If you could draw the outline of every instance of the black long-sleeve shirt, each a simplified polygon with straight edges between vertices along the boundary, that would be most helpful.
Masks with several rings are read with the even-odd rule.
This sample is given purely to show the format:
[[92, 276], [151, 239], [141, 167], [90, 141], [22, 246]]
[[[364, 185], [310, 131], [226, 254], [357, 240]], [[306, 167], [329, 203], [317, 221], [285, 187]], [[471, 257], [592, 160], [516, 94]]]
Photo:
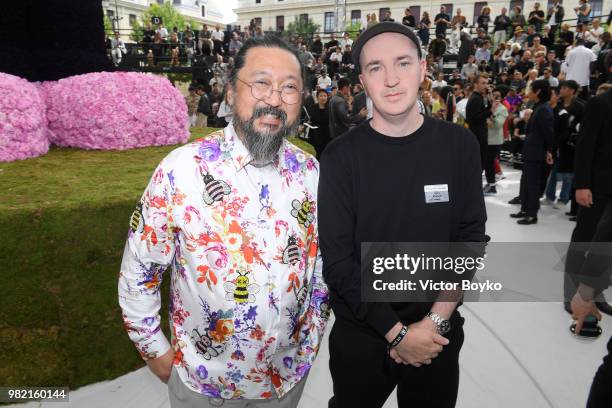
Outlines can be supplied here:
[[359, 115], [359, 112], [353, 112], [353, 114], [349, 113], [348, 108], [348, 104], [343, 96], [339, 95], [334, 95], [329, 102], [329, 132], [332, 139], [343, 134], [349, 129], [349, 125], [358, 123], [362, 120], [363, 116]]
[[523, 144], [522, 159], [525, 161], [546, 161], [546, 151], [552, 152], [555, 144], [554, 137], [554, 115], [552, 109], [548, 103], [543, 101], [537, 103], [534, 107], [533, 112], [526, 126], [526, 136]]
[[486, 139], [488, 134], [487, 119], [492, 115], [490, 103], [485, 103], [485, 98], [477, 92], [473, 92], [470, 97], [466, 106], [466, 121], [468, 124], [470, 129], [477, 137]]
[[[337, 319], [348, 321], [384, 336], [398, 320], [408, 324], [422, 319], [431, 307], [431, 303], [361, 303], [361, 242], [486, 242], [485, 228], [486, 213], [482, 191], [479, 146], [473, 135], [465, 128], [425, 116], [423, 125], [416, 132], [404, 137], [389, 137], [375, 131], [368, 120], [328, 144], [321, 160], [318, 199], [320, 243], [323, 259], [323, 274], [331, 294], [331, 305]], [[448, 184], [449, 202], [426, 203], [424, 186]]]
[[603, 94], [592, 98], [587, 103], [584, 112], [580, 130], [580, 134], [576, 147], [574, 164], [575, 180], [575, 188], [580, 189], [591, 189], [594, 194], [612, 195], [612, 89]]

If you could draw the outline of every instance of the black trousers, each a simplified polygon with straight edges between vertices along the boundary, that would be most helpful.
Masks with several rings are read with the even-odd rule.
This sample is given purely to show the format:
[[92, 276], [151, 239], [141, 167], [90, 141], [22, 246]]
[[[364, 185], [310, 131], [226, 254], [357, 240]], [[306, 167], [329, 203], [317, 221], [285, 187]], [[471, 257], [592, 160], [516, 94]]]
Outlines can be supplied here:
[[495, 184], [495, 160], [499, 154], [501, 146], [499, 145], [488, 145], [487, 147], [485, 165], [485, 169], [486, 179], [488, 184]]
[[520, 188], [521, 210], [531, 217], [536, 217], [539, 210], [540, 204], [539, 200], [543, 191], [542, 184], [542, 175], [544, 162], [540, 161], [524, 161], [523, 166]]
[[381, 408], [397, 385], [398, 408], [426, 407], [431, 408], [448, 408], [455, 407], [459, 383], [459, 353], [464, 340], [463, 319], [457, 311], [451, 318], [452, 329], [446, 336], [450, 342], [430, 365], [424, 365], [418, 368], [409, 365], [397, 364], [388, 356], [386, 340], [372, 331], [338, 318], [334, 324], [329, 337], [330, 357], [330, 370], [333, 382], [333, 396], [329, 402], [329, 408]]
[[608, 354], [603, 358], [603, 362], [595, 374], [588, 398], [587, 408], [607, 408], [612, 407], [612, 337], [610, 337], [607, 346]]
[[484, 169], [486, 168], [487, 151], [488, 143], [487, 131], [485, 130], [484, 132], [472, 130], [477, 139], [480, 148], [481, 168]]
[[593, 194], [593, 204], [590, 208], [579, 206], [577, 222], [572, 234], [570, 246], [569, 245], [566, 261], [564, 283], [564, 295], [566, 301], [570, 301], [575, 293], [577, 288], [577, 284], [572, 277], [573, 274], [578, 274], [583, 266], [586, 253], [586, 248], [579, 243], [587, 243], [593, 241], [600, 241], [607, 242], [607, 239], [602, 235], [606, 233], [605, 229], [612, 228], [612, 225], [602, 226], [597, 226], [604, 216], [607, 219], [612, 219], [612, 196]]

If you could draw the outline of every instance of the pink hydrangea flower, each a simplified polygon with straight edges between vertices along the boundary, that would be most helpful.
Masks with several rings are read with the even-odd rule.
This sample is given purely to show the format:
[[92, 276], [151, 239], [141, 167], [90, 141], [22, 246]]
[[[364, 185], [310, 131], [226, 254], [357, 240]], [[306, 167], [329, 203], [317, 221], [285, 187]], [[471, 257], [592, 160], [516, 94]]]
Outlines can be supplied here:
[[47, 133], [46, 107], [43, 99], [36, 85], [16, 76], [0, 73], [0, 162], [6, 162], [25, 159], [46, 154], [49, 148]]
[[148, 74], [124, 72], [99, 72], [75, 76], [41, 84], [41, 88], [44, 92], [47, 105], [47, 114], [50, 142], [59, 146], [106, 150], [119, 150], [149, 146], [170, 145], [187, 142], [189, 135], [189, 125], [186, 102], [182, 94], [164, 77]]

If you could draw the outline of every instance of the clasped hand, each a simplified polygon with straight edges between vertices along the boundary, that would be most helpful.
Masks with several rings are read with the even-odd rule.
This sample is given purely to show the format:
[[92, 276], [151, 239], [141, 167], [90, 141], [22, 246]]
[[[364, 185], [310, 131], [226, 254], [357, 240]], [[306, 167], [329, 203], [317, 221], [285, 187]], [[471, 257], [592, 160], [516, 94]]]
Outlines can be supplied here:
[[390, 356], [396, 363], [401, 364], [411, 365], [415, 367], [419, 367], [424, 364], [428, 366], [437, 355], [443, 350], [443, 346], [449, 345], [449, 340], [437, 333], [435, 322], [428, 318], [424, 318], [423, 320], [409, 325], [407, 333], [400, 343], [395, 347], [390, 350]]

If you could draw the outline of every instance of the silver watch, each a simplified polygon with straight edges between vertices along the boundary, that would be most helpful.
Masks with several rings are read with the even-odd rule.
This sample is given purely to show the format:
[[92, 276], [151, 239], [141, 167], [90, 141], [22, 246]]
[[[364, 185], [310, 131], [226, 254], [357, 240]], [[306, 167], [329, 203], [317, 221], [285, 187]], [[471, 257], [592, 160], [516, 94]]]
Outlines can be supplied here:
[[432, 320], [435, 324], [436, 325], [438, 334], [443, 335], [449, 332], [451, 328], [450, 320], [446, 320], [437, 314], [432, 312], [428, 312], [426, 316]]

